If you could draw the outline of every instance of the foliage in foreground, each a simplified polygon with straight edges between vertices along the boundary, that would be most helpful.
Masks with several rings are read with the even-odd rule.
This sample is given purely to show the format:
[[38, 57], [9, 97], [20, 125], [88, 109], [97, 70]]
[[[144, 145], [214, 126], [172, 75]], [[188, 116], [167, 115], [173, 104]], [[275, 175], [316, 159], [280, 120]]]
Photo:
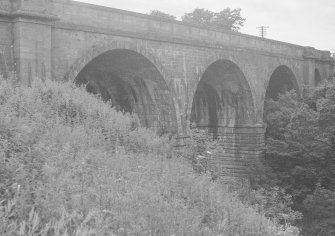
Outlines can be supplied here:
[[328, 83], [313, 89], [311, 88], [306, 90], [304, 98], [300, 99], [292, 92], [280, 96], [278, 101], [266, 100], [265, 119], [268, 125], [266, 137], [267, 139], [267, 146], [265, 160], [265, 167], [269, 168], [259, 183], [263, 188], [268, 189], [272, 186], [277, 186], [284, 191], [284, 195], [292, 197], [292, 208], [301, 212], [304, 216], [301, 222], [304, 236], [314, 235], [327, 236], [334, 235], [335, 229], [335, 210], [335, 108], [335, 84]]
[[1, 80], [0, 85], [0, 175], [0, 235], [167, 235], [294, 235], [289, 228], [285, 231], [250, 207], [245, 206], [232, 194], [215, 182], [206, 174], [200, 175], [194, 173], [192, 167], [183, 159], [171, 158], [168, 142], [165, 138], [159, 138], [151, 131], [140, 127], [137, 118], [117, 112], [107, 104], [70, 83], [61, 84], [49, 81], [44, 82], [35, 81], [31, 88], [24, 87], [9, 80]]
[[[250, 188], [250, 184], [243, 178], [242, 179], [236, 178], [224, 178], [220, 177], [220, 170], [217, 170], [215, 165], [210, 164], [220, 155], [221, 149], [220, 140], [216, 139], [213, 140], [213, 135], [202, 129], [192, 128], [191, 131], [191, 143], [187, 150], [183, 153], [183, 157], [188, 159], [197, 173], [211, 173], [212, 179], [219, 181], [224, 181], [225, 186], [229, 187], [229, 190], [234, 192], [245, 205], [252, 206], [258, 213], [262, 214], [273, 221], [286, 227], [290, 227], [302, 218], [302, 214], [299, 212], [292, 209], [293, 204], [292, 197], [286, 193], [283, 189], [276, 186], [256, 186], [251, 185], [255, 188]], [[266, 172], [264, 166], [254, 162], [250, 164], [249, 168], [259, 172], [261, 170]], [[250, 177], [254, 177], [253, 173]]]

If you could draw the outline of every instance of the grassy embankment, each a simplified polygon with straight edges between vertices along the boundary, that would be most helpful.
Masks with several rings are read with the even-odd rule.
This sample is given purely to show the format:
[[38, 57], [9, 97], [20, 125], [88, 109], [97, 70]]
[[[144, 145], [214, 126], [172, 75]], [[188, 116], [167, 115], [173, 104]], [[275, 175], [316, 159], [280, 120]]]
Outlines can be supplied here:
[[196, 174], [188, 162], [182, 158], [172, 157], [168, 139], [156, 136], [153, 132], [140, 126], [137, 118], [114, 110], [106, 103], [69, 83], [41, 82], [36, 80], [31, 88], [21, 86], [11, 80], [0, 80], [0, 199], [0, 235], [162, 235], [244, 235], [292, 235], [289, 231], [283, 232], [280, 227], [251, 208], [242, 204], [235, 195], [216, 182], [212, 181], [210, 176]]

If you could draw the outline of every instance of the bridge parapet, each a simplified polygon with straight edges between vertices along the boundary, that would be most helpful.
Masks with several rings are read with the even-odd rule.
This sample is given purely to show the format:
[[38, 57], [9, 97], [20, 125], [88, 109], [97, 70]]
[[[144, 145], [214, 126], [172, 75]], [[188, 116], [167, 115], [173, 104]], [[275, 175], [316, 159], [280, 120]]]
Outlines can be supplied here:
[[143, 14], [105, 7], [72, 1], [60, 0], [52, 2], [53, 14], [58, 15], [61, 21], [54, 26], [57, 28], [64, 28], [66, 29], [117, 35], [124, 36], [130, 36], [144, 39], [148, 39], [189, 44], [202, 45], [212, 48], [229, 48], [233, 47], [241, 51], [247, 50], [262, 51], [263, 53], [276, 54], [302, 59], [304, 54], [305, 48], [301, 46], [258, 37], [215, 28], [208, 28], [173, 20], [163, 19]]
[[28, 19], [41, 20], [44, 22], [46, 22], [58, 20], [57, 16], [51, 14], [51, 0], [0, 0], [0, 17], [3, 17], [11, 19], [23, 18]]
[[200, 44], [216, 48], [224, 48], [233, 46], [238, 50], [253, 50], [266, 52], [272, 54], [279, 54], [296, 58], [302, 58], [326, 60], [330, 60], [329, 52], [324, 52], [316, 50], [312, 48], [261, 38], [254, 36], [242, 34], [237, 32], [227, 31], [215, 28], [208, 28], [173, 20], [163, 19], [143, 14], [116, 9], [77, 2], [69, 0], [0, 0], [0, 16], [4, 17], [19, 18], [17, 17], [32, 18], [47, 21], [53, 21], [62, 20], [55, 27], [109, 34], [132, 36], [145, 39], [152, 39], [165, 41], [199, 45]]
[[330, 51], [324, 51], [316, 50], [315, 48], [311, 47], [305, 47], [304, 50], [303, 57], [306, 59], [313, 59], [323, 61], [331, 61], [332, 59]]
[[0, 0], [0, 8], [1, 10], [5, 10], [10, 12], [23, 11], [21, 10], [37, 12], [40, 11], [45, 11], [50, 5], [48, 0]]
[[12, 2], [12, 10], [15, 11], [21, 11], [38, 12], [45, 12], [49, 10], [50, 6], [49, 1], [47, 0], [15, 0], [10, 2]]

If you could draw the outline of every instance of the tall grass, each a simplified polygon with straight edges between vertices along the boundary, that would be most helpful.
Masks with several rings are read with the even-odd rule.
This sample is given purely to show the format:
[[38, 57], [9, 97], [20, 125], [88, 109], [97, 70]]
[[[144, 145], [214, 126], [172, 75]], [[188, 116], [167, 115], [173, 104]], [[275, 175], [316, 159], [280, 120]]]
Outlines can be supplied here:
[[205, 174], [196, 174], [188, 162], [182, 158], [171, 157], [171, 148], [167, 138], [156, 136], [153, 131], [140, 127], [138, 119], [134, 116], [117, 112], [108, 104], [70, 83], [63, 83], [35, 81], [29, 89], [11, 80], [0, 80], [0, 201], [0, 235], [172, 235], [289, 235], [295, 235], [291, 229], [284, 230], [249, 207], [244, 205], [232, 194]]

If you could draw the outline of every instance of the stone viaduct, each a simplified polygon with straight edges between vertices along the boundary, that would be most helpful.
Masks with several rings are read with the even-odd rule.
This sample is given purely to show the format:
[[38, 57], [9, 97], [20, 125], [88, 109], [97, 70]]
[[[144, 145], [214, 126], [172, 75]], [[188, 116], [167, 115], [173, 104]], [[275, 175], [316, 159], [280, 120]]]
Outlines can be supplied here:
[[300, 94], [304, 85], [313, 86], [327, 78], [334, 69], [334, 62], [328, 51], [320, 51], [313, 48], [300, 46], [233, 32], [187, 24], [177, 21], [161, 19], [142, 14], [66, 0], [0, 0], [0, 71], [6, 78], [8, 71], [15, 71], [22, 82], [29, 84], [35, 77], [74, 81], [78, 84], [87, 84], [87, 91], [100, 94], [104, 100], [111, 100], [117, 109], [136, 113], [144, 125], [155, 128], [161, 132], [169, 132], [174, 134], [178, 143], [182, 144], [188, 136], [191, 122], [200, 127], [206, 128], [221, 140], [223, 150], [214, 164], [234, 173], [241, 171], [244, 161], [260, 156], [264, 139], [265, 127], [263, 123], [264, 102], [266, 97], [276, 98], [279, 92], [293, 88]]

